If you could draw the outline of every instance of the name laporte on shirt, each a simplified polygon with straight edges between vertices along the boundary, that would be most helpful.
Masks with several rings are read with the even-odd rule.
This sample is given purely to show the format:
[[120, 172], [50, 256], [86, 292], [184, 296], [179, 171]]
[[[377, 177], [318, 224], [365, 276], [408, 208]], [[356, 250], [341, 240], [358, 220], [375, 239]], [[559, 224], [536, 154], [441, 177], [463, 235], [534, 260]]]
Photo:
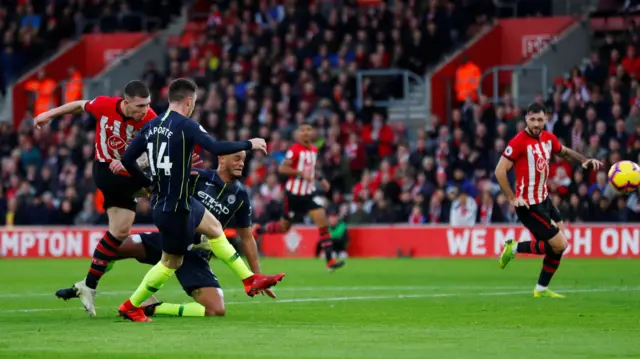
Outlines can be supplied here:
[[168, 128], [160, 126], [156, 127], [154, 127], [149, 130], [146, 135], [145, 134], [147, 141], [151, 136], [156, 135], [161, 135], [165, 136], [170, 139], [173, 134], [173, 132]]

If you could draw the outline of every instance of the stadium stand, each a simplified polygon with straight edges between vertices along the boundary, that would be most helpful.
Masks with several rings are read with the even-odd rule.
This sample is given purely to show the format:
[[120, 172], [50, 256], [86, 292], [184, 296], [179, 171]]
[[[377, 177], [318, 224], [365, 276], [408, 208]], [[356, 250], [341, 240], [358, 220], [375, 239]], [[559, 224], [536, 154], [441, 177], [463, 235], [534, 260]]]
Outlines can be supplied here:
[[0, 90], [2, 95], [7, 84], [12, 83], [22, 74], [50, 55], [56, 52], [60, 46], [84, 33], [100, 33], [150, 31], [166, 27], [171, 20], [171, 16], [179, 13], [181, 2], [177, 0], [154, 1], [150, 0], [130, 1], [109, 1], [105, 0], [87, 1], [8, 0], [0, 3]]
[[[490, 22], [495, 10], [474, 4], [471, 8], [460, 8], [455, 1], [439, 1], [421, 2], [397, 2], [393, 9], [384, 5], [362, 9], [349, 2], [339, 9], [327, 2], [311, 2], [306, 12], [271, 0], [245, 8], [245, 2], [219, 2], [208, 8], [199, 2], [195, 8], [206, 11], [206, 15], [196, 13], [182, 35], [169, 41], [166, 69], [151, 64], [142, 76], [152, 89], [156, 112], [166, 109], [167, 85], [175, 77], [188, 76], [198, 81], [200, 99], [193, 116], [216, 138], [230, 140], [261, 136], [269, 139], [269, 157], [255, 154], [248, 161], [245, 184], [251, 189], [255, 219], [258, 223], [279, 218], [283, 191], [276, 169], [291, 141], [292, 132], [298, 122], [309, 118], [316, 123], [316, 143], [321, 150], [322, 170], [333, 186], [326, 206], [352, 223], [450, 223], [452, 200], [465, 195], [476, 200], [476, 223], [510, 223], [516, 221], [513, 209], [499, 193], [491, 175], [505, 143], [522, 125], [521, 114], [506, 95], [502, 104], [494, 105], [481, 96], [477, 103], [467, 102], [452, 112], [452, 122], [417, 131], [412, 142], [403, 123], [386, 123], [387, 112], [372, 105], [373, 97], [393, 95], [393, 89], [386, 94], [372, 85], [364, 87], [366, 101], [361, 109], [356, 108], [356, 71], [374, 68], [404, 68], [419, 74]], [[48, 129], [34, 134], [29, 128], [12, 129], [7, 125], [0, 125], [0, 156], [2, 163], [0, 194], [0, 224], [84, 224], [105, 223], [91, 176], [93, 119], [79, 116], [59, 119]], [[638, 161], [640, 150], [640, 94], [637, 81], [628, 72], [638, 60], [623, 59], [628, 45], [637, 45], [635, 28], [609, 35], [588, 65], [577, 64], [571, 76], [558, 81], [547, 102], [553, 113], [551, 128], [564, 143], [610, 162], [623, 158]], [[558, 160], [552, 170], [550, 185], [554, 201], [570, 222], [603, 220], [622, 222], [640, 219], [639, 194], [611, 199], [604, 195], [606, 178], [602, 173], [585, 176], [580, 170]], [[152, 223], [148, 200], [140, 200], [136, 223]], [[215, 165], [215, 158], [205, 157], [208, 166]]]

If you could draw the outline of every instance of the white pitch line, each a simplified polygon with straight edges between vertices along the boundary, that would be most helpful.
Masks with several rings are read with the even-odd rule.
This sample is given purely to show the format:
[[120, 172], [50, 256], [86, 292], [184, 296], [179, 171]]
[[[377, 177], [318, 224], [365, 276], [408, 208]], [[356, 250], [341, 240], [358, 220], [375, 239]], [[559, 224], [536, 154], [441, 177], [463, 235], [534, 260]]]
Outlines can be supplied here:
[[[400, 299], [425, 298], [452, 297], [471, 296], [475, 295], [486, 296], [503, 296], [527, 294], [532, 294], [532, 290], [526, 291], [498, 292], [470, 293], [444, 293], [422, 294], [402, 294], [392, 295], [370, 296], [336, 297], [312, 298], [299, 298], [276, 300], [274, 304], [283, 303], [325, 302], [340, 301], [363, 300], [377, 300]], [[613, 287], [610, 288], [576, 289], [561, 290], [560, 293], [584, 293], [607, 292], [621, 291], [625, 292], [636, 291], [640, 291], [640, 287]], [[260, 304], [264, 302], [242, 301], [244, 302], [229, 302], [225, 304]]]
[[[400, 290], [461, 290], [486, 289], [486, 286], [325, 286], [289, 287], [285, 286], [276, 288], [278, 292], [321, 291], [352, 291], [375, 290], [383, 291]], [[0, 298], [19, 298], [42, 297], [48, 297], [52, 296], [56, 293], [52, 290], [51, 292], [33, 293], [0, 293]], [[108, 296], [132, 294], [134, 287], [128, 290], [122, 290], [102, 292], [98, 291], [99, 297]], [[492, 286], [491, 289], [517, 289], [522, 288], [522, 286]], [[223, 289], [225, 293], [245, 292], [243, 289], [235, 288]], [[184, 290], [169, 290], [161, 292], [166, 293], [184, 293]]]
[[[436, 298], [443, 297], [484, 296], [506, 296], [532, 294], [531, 290], [526, 291], [472, 293], [442, 293], [420, 294], [400, 294], [392, 295], [364, 296], [309, 298], [303, 298], [283, 299], [272, 301], [233, 301], [224, 303], [228, 305], [262, 304], [269, 303], [273, 304], [292, 303], [325, 302], [350, 301], [379, 300], [402, 299]], [[608, 288], [572, 289], [560, 290], [560, 293], [585, 293], [608, 292], [627, 292], [640, 291], [640, 287], [610, 287]], [[61, 311], [82, 310], [78, 306], [61, 308], [42, 308], [22, 309], [0, 310], [0, 313], [29, 313], [38, 312]], [[114, 308], [112, 307], [96, 307], [100, 309]], [[484, 288], [487, 289], [496, 289], [494, 288]]]

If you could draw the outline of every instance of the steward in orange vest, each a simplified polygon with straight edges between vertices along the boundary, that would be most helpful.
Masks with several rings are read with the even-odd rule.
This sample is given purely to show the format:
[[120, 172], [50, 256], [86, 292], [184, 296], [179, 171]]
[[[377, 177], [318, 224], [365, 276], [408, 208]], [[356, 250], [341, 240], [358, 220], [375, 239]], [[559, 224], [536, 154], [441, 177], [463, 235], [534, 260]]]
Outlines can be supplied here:
[[56, 106], [54, 97], [57, 84], [53, 79], [46, 77], [45, 72], [41, 69], [37, 75], [36, 79], [29, 80], [25, 86], [27, 91], [31, 92], [34, 96], [34, 117]]
[[70, 76], [66, 83], [64, 94], [64, 102], [66, 103], [81, 100], [83, 97], [83, 85], [82, 76], [80, 72], [73, 66], [69, 68], [69, 74]]
[[457, 101], [465, 101], [468, 97], [475, 101], [477, 100], [478, 96], [477, 90], [480, 85], [480, 81], [482, 73], [479, 67], [467, 59], [465, 59], [464, 64], [459, 67], [456, 71], [456, 84], [455, 86]]

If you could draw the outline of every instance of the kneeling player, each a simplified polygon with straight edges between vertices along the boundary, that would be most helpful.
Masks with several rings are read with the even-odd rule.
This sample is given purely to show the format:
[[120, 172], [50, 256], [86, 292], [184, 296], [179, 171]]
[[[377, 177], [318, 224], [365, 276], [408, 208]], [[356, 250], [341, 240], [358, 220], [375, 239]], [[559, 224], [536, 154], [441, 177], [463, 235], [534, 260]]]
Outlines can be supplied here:
[[[238, 179], [242, 174], [246, 153], [244, 151], [233, 154], [219, 157], [219, 166], [217, 171], [212, 170], [194, 169], [191, 173], [189, 193], [217, 218], [224, 228], [231, 227], [235, 228], [241, 240], [242, 246], [251, 270], [245, 269], [244, 263], [240, 264], [241, 258], [237, 262], [238, 256], [236, 251], [220, 258], [226, 262], [234, 261], [231, 268], [242, 277], [247, 277], [253, 274], [261, 272], [256, 244], [251, 229], [251, 206], [247, 191]], [[57, 290], [56, 296], [63, 299], [69, 299], [77, 296], [75, 287]], [[124, 258], [141, 258], [126, 251]], [[205, 240], [198, 247], [203, 246], [208, 249], [210, 241]], [[156, 264], [157, 262], [150, 263], [149, 258], [145, 258], [144, 263]], [[200, 237], [196, 236], [197, 241], [200, 242]], [[118, 251], [118, 257], [123, 255]]]
[[[226, 312], [224, 302], [223, 292], [219, 284], [217, 277], [213, 274], [209, 265], [210, 252], [203, 249], [193, 249], [185, 255], [182, 266], [176, 272], [176, 277], [186, 293], [194, 299], [196, 303], [175, 304], [159, 302], [153, 298], [143, 304], [142, 308], [147, 316], [161, 315], [194, 317], [207, 316], [224, 316]], [[132, 235], [127, 238], [118, 249], [117, 260], [133, 258], [144, 264], [154, 265], [159, 262], [162, 256], [162, 239], [159, 232], [148, 232]], [[67, 300], [77, 296], [73, 290], [60, 290], [55, 294], [60, 298]], [[270, 290], [264, 290], [268, 295], [275, 298], [275, 294]], [[206, 239], [202, 238], [202, 243], [207, 243]]]

